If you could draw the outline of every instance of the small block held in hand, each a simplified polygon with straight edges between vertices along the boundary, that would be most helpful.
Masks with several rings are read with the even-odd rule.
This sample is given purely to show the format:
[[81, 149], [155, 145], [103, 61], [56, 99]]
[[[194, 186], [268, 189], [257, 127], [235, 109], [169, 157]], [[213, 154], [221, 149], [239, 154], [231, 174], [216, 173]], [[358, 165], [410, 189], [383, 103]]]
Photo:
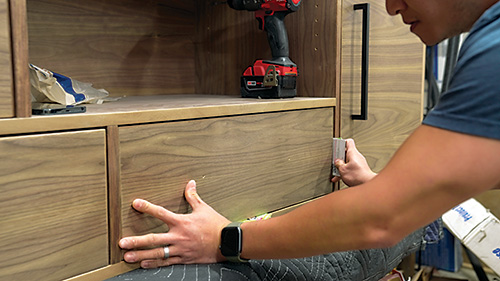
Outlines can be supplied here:
[[346, 145], [346, 141], [343, 139], [337, 138], [333, 138], [333, 152], [332, 165], [333, 163], [332, 174], [334, 176], [340, 176], [340, 174], [337, 168], [335, 167], [334, 162], [338, 159], [345, 161], [346, 152], [345, 149]]

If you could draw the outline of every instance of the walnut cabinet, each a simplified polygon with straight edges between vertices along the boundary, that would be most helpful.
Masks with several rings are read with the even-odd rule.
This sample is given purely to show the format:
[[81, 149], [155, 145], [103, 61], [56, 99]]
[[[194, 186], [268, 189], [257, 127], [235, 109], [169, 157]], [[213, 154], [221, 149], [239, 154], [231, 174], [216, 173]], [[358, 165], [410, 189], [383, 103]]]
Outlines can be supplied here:
[[[351, 120], [359, 105], [361, 42], [361, 15], [352, 1], [304, 0], [299, 10], [285, 19], [289, 35], [291, 59], [300, 67], [296, 98], [275, 100], [245, 99], [239, 97], [239, 79], [243, 70], [256, 59], [271, 57], [265, 33], [261, 32], [252, 13], [232, 10], [226, 5], [200, 0], [0, 0], [0, 169], [0, 245], [4, 251], [0, 261], [0, 280], [101, 280], [138, 267], [124, 263], [117, 243], [120, 237], [168, 230], [158, 220], [133, 211], [129, 205], [134, 198], [144, 198], [181, 214], [191, 211], [183, 196], [184, 185], [191, 179], [196, 180], [201, 197], [222, 214], [233, 220], [240, 220], [268, 212], [277, 214], [334, 191], [330, 179], [332, 158], [331, 137], [354, 137], [373, 166], [382, 167], [397, 146], [417, 126], [420, 119], [423, 69], [423, 45], [409, 35], [399, 19], [386, 16], [382, 4], [371, 0], [370, 52], [368, 121]], [[29, 62], [109, 91], [119, 101], [87, 105], [87, 113], [52, 116], [32, 116], [28, 67]]]

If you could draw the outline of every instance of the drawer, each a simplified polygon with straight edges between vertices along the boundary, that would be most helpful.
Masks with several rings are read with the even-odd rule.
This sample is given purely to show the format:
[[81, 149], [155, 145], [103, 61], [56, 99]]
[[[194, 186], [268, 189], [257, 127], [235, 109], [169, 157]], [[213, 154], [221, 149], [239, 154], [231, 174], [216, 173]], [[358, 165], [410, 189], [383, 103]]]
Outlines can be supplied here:
[[177, 213], [185, 213], [189, 211], [183, 194], [186, 183], [191, 179], [196, 180], [200, 196], [217, 211], [232, 220], [238, 220], [279, 209], [328, 193], [332, 191], [331, 177], [333, 122], [333, 107], [325, 108], [258, 114], [121, 127], [119, 131], [121, 171], [122, 236], [167, 231], [161, 221], [140, 214], [131, 208], [131, 202], [136, 198], [142, 198], [163, 206]]
[[0, 258], [0, 280], [60, 280], [104, 266], [108, 264], [108, 235], [106, 181], [105, 135], [103, 129], [81, 132], [72, 132], [0, 138], [0, 215], [0, 247], [2, 251]]
[[14, 117], [14, 103], [13, 94], [14, 96], [12, 85], [13, 85], [12, 70], [11, 40], [10, 33], [10, 20], [8, 0], [0, 0], [0, 70], [0, 118], [10, 117]]

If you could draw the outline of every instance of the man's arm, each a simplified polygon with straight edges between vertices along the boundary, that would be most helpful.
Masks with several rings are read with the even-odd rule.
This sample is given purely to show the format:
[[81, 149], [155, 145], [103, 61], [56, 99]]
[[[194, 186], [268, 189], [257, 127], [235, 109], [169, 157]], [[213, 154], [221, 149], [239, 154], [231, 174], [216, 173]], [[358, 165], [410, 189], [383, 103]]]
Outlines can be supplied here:
[[471, 197], [500, 184], [500, 141], [467, 135], [422, 125], [414, 133], [401, 147], [384, 170], [372, 180], [363, 185], [333, 193], [283, 216], [256, 223], [246, 223], [242, 225], [244, 235], [242, 257], [251, 259], [272, 258], [288, 258], [355, 249], [386, 247], [393, 245], [414, 230], [431, 222], [451, 208]]

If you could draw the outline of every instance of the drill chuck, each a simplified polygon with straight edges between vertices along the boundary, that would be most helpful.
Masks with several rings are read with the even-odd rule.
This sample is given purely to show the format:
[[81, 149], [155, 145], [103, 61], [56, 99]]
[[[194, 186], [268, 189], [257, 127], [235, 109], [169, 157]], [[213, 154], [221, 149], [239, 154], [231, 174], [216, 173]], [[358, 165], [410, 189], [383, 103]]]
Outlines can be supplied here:
[[228, 5], [232, 8], [236, 10], [240, 10], [255, 11], [259, 10], [261, 7], [263, 0], [228, 0]]

